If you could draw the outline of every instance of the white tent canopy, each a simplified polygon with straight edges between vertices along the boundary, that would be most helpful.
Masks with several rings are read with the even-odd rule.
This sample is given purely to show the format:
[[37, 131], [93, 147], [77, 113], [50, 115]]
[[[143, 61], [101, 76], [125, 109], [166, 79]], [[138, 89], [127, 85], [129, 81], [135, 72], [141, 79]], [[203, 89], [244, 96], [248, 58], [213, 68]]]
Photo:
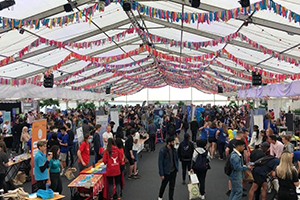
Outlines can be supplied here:
[[[43, 20], [66, 16], [75, 12], [68, 13], [64, 12], [63, 6], [68, 1], [56, 0], [18, 0], [13, 8], [0, 11], [0, 56], [0, 61], [12, 55], [13, 60], [0, 65], [0, 83], [2, 88], [10, 88], [6, 95], [1, 94], [1, 98], [44, 98], [91, 99], [108, 98], [135, 94], [146, 88], [159, 88], [168, 85], [179, 88], [188, 88], [192, 83], [195, 89], [211, 93], [217, 93], [217, 85], [224, 86], [225, 96], [232, 95], [247, 84], [251, 84], [251, 80], [244, 76], [251, 76], [251, 71], [233, 60], [226, 54], [221, 54], [213, 58], [208, 58], [203, 61], [183, 62], [177, 62], [157, 57], [145, 50], [125, 58], [117, 59], [111, 59], [96, 64], [73, 57], [56, 66], [71, 53], [75, 53], [85, 56], [102, 57], [109, 57], [127, 53], [138, 48], [148, 40], [156, 51], [172, 56], [182, 57], [199, 56], [215, 52], [224, 48], [236, 58], [264, 72], [262, 74], [264, 80], [276, 79], [275, 74], [287, 76], [279, 81], [287, 83], [292, 81], [289, 76], [300, 73], [299, 67], [285, 61], [279, 61], [275, 56], [256, 47], [248, 41], [237, 37], [227, 42], [222, 42], [215, 46], [209, 45], [198, 49], [155, 42], [148, 38], [144, 39], [137, 33], [132, 34], [126, 33], [117, 40], [115, 35], [133, 27], [142, 28], [146, 32], [164, 38], [181, 42], [202, 42], [209, 41], [238, 32], [257, 44], [261, 45], [283, 57], [300, 61], [299, 51], [300, 43], [300, 25], [269, 10], [256, 11], [253, 15], [248, 26], [242, 26], [249, 15], [241, 15], [234, 19], [224, 21], [199, 24], [193, 23], [172, 22], [132, 10], [132, 12], [124, 12], [122, 6], [118, 3], [112, 3], [105, 7], [104, 12], [95, 11], [91, 17], [90, 23], [82, 21], [49, 27], [41, 25], [37, 28], [35, 25], [23, 26], [24, 34], [20, 34], [16, 27], [12, 28], [5, 19], [38, 19]], [[140, 4], [162, 10], [189, 13], [206, 13], [241, 7], [237, 0], [201, 0], [200, 8], [192, 8], [189, 2], [177, 0], [163, 1], [154, 0], [150, 1], [138, 0]], [[68, 46], [61, 48], [56, 45], [43, 44], [33, 47], [20, 58], [19, 51], [41, 37], [50, 40], [62, 42], [88, 42], [105, 39], [114, 36], [114, 42], [107, 42], [99, 46], [95, 45], [88, 48], [72, 48]], [[11, 87], [6, 86], [8, 79], [12, 81], [8, 85], [26, 81], [31, 82], [33, 78], [46, 72], [52, 67], [56, 83], [55, 89], [51, 90], [29, 84]], [[298, 0], [273, 0], [278, 4], [282, 5], [285, 9], [300, 13], [300, 4]], [[79, 11], [95, 5], [95, 1], [89, 0], [76, 0]], [[203, 62], [211, 62], [199, 67], [186, 67], [192, 64], [199, 64]], [[105, 87], [111, 87], [112, 95], [105, 95]], [[260, 0], [250, 0], [251, 5]], [[273, 79], [266, 73], [274, 74]], [[81, 90], [87, 90], [98, 93], [85, 92]], [[183, 68], [173, 67], [183, 65]], [[125, 64], [135, 63], [130, 66]], [[15, 90], [19, 93], [10, 92]], [[37, 80], [43, 82], [42, 78]], [[25, 88], [22, 92], [20, 88]]]

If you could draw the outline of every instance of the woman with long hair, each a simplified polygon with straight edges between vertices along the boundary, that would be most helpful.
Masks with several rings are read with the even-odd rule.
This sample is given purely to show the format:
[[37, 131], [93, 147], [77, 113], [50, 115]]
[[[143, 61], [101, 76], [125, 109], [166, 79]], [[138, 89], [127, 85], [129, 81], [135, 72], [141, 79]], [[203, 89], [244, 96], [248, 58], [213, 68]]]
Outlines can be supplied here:
[[276, 176], [278, 177], [279, 183], [278, 200], [296, 200], [298, 199], [297, 195], [296, 188], [299, 184], [298, 176], [296, 168], [294, 167], [292, 162], [293, 156], [294, 155], [287, 151], [284, 151], [281, 156], [279, 166], [277, 166], [276, 171]]
[[218, 130], [215, 122], [212, 122], [210, 125], [209, 129], [208, 127], [208, 137], [209, 135], [208, 139], [210, 147], [209, 148], [210, 153], [212, 158], [214, 158], [217, 145], [217, 135], [220, 131]]
[[251, 147], [256, 149], [260, 147], [259, 146], [261, 143], [262, 145], [263, 137], [259, 132], [259, 128], [256, 124], [255, 126], [254, 124], [253, 129], [252, 135], [249, 146], [251, 146]]
[[186, 173], [187, 169], [189, 172], [191, 169], [191, 163], [193, 155], [194, 150], [194, 146], [192, 142], [190, 140], [190, 136], [187, 132], [186, 134], [185, 132], [184, 139], [180, 144], [178, 150], [178, 156], [182, 164], [182, 177], [183, 181], [182, 184], [185, 184]]
[[59, 162], [60, 147], [57, 145], [55, 145], [50, 148], [49, 153], [52, 153], [52, 159], [49, 161], [50, 187], [54, 192], [59, 192], [57, 193], [62, 194], [62, 181], [60, 175], [60, 160]]
[[223, 123], [219, 122], [218, 125], [218, 131], [216, 136], [217, 140], [219, 156], [219, 160], [223, 160], [224, 159], [224, 155], [225, 151], [226, 140], [228, 133], [226, 125]]
[[27, 152], [27, 142], [29, 141], [30, 137], [28, 129], [27, 125], [26, 127], [25, 125], [22, 129], [21, 137], [20, 139], [22, 143], [22, 150], [25, 152]]
[[[3, 189], [4, 184], [5, 180], [5, 175], [7, 170], [9, 159], [7, 154], [7, 150], [6, 145], [3, 141], [0, 141], [0, 189]], [[8, 191], [4, 191], [5, 193]]]
[[107, 165], [106, 170], [106, 174], [109, 186], [109, 190], [110, 200], [113, 200], [113, 189], [114, 183], [115, 181], [116, 189], [116, 195], [118, 200], [120, 200], [121, 184], [120, 173], [121, 175], [120, 166], [122, 162], [122, 157], [120, 152], [116, 145], [114, 139], [109, 137], [107, 147], [103, 155], [103, 162]]
[[124, 135], [123, 128], [122, 126], [118, 126], [116, 132], [116, 138], [119, 138], [124, 139]]

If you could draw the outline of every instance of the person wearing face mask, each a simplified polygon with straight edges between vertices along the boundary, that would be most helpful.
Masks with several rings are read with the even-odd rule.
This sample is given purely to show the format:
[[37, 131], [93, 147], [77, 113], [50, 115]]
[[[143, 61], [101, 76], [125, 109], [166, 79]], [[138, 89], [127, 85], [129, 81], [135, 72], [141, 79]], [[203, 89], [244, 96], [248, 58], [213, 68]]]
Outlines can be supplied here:
[[167, 145], [160, 150], [159, 155], [158, 168], [159, 166], [159, 175], [162, 181], [160, 189], [159, 194], [158, 200], [162, 200], [163, 195], [166, 187], [169, 182], [169, 200], [173, 200], [173, 198], [175, 187], [176, 177], [179, 167], [178, 157], [177, 152], [174, 147], [175, 141], [176, 140], [172, 137], [168, 137], [166, 141]]

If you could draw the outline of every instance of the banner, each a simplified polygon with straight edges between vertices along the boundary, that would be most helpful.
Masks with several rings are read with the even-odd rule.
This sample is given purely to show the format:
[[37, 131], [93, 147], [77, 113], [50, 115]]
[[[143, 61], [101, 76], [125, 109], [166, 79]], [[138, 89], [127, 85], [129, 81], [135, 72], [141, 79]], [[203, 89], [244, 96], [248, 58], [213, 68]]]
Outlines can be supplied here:
[[38, 141], [46, 140], [47, 136], [47, 120], [40, 120], [38, 121], [34, 121], [32, 124], [31, 131], [32, 135], [31, 148], [31, 177], [32, 189], [32, 193], [36, 192], [37, 191], [37, 187], [35, 178], [34, 173], [34, 158], [37, 152], [38, 152], [38, 148], [37, 145]]
[[110, 121], [113, 121], [115, 124], [113, 130], [113, 132], [116, 132], [118, 127], [119, 127], [119, 109], [117, 108], [110, 108], [109, 112], [110, 114]]
[[154, 122], [158, 130], [159, 129], [160, 129], [161, 126], [163, 122], [163, 117], [164, 113], [162, 109], [155, 109], [154, 112]]

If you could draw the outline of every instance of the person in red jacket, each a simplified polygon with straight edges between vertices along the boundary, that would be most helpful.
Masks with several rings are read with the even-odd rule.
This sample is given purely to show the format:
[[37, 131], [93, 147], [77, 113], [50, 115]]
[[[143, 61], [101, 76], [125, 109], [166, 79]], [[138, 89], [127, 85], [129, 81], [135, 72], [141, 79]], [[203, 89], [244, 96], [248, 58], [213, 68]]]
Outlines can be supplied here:
[[113, 138], [109, 138], [108, 141], [107, 148], [104, 153], [103, 156], [103, 162], [107, 165], [106, 168], [106, 174], [109, 186], [109, 191], [110, 199], [113, 200], [113, 189], [114, 183], [115, 181], [116, 189], [116, 195], [118, 200], [120, 200], [121, 182], [120, 176], [121, 172], [120, 170], [120, 166], [122, 162], [122, 157], [120, 151], [116, 146], [115, 142]]

